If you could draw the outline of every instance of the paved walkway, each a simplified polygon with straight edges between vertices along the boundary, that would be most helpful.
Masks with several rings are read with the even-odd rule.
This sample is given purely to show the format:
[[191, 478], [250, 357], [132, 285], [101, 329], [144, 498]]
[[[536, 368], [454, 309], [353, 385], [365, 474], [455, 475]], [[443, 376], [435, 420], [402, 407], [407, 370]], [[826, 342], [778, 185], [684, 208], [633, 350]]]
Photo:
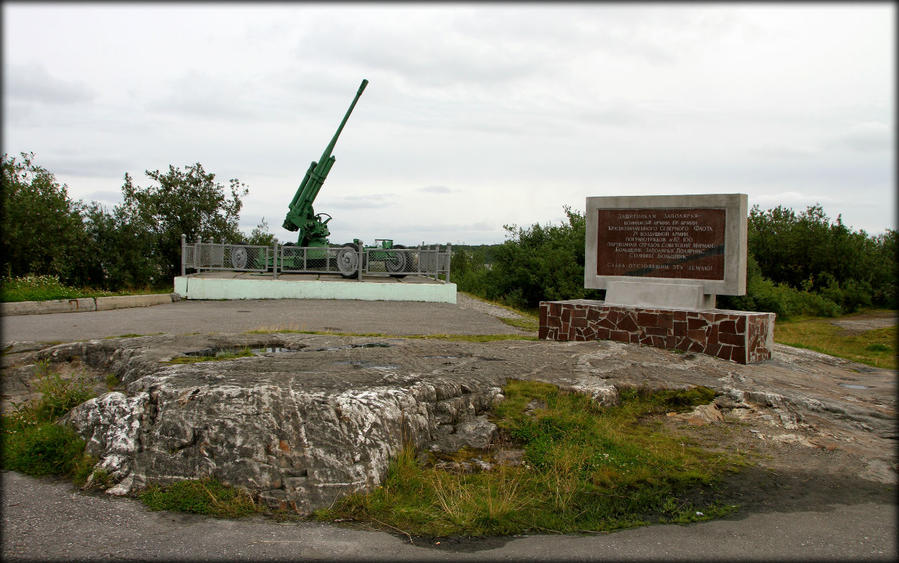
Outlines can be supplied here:
[[451, 541], [411, 544], [405, 538], [385, 533], [310, 522], [278, 523], [258, 517], [240, 520], [219, 520], [196, 515], [148, 511], [136, 500], [77, 493], [69, 483], [3, 472], [3, 560], [217, 560], [238, 561], [287, 560], [500, 561], [616, 560], [740, 560], [773, 561], [794, 560], [894, 560], [896, 555], [895, 532], [895, 506], [879, 504], [835, 505], [825, 511], [757, 513], [741, 518], [686, 525], [659, 525], [600, 534], [527, 536], [459, 543]]
[[128, 334], [148, 335], [157, 333], [182, 334], [197, 332], [233, 333], [259, 329], [274, 330], [280, 329], [404, 335], [429, 334], [513, 334], [521, 332], [492, 316], [468, 307], [443, 303], [336, 300], [312, 300], [284, 299], [280, 300], [183, 301], [159, 305], [107, 311], [8, 316], [2, 317], [2, 341], [4, 346], [12, 342], [32, 341], [41, 342], [62, 342], [120, 336]]

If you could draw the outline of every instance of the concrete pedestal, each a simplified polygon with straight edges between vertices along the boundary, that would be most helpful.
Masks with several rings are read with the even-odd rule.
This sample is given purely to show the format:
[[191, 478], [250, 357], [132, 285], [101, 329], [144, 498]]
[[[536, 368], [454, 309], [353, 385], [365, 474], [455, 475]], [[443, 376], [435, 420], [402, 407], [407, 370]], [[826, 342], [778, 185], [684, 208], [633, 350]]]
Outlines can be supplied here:
[[539, 339], [562, 341], [611, 340], [627, 343], [649, 345], [661, 348], [706, 354], [743, 364], [756, 363], [770, 359], [773, 342], [775, 314], [715, 309], [695, 310], [638, 307], [607, 304], [603, 301], [585, 300], [540, 302]]

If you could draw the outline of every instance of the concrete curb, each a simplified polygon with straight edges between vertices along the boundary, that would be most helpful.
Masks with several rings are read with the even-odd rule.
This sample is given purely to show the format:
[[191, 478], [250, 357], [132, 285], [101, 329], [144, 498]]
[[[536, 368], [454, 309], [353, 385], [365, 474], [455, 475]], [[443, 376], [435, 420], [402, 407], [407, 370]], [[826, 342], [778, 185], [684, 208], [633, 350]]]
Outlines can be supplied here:
[[32, 301], [0, 303], [0, 316], [80, 312], [100, 311], [125, 308], [142, 307], [174, 302], [180, 300], [180, 296], [173, 294], [157, 294], [68, 299], [43, 301]]

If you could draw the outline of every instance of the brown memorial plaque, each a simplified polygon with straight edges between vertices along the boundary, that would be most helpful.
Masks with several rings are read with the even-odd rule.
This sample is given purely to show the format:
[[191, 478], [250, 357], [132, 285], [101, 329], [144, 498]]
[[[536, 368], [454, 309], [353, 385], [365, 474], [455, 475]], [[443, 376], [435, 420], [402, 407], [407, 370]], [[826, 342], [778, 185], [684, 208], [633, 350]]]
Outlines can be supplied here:
[[618, 209], [598, 209], [597, 276], [625, 276], [711, 280], [724, 280], [725, 246], [725, 209], [705, 208], [662, 208]]

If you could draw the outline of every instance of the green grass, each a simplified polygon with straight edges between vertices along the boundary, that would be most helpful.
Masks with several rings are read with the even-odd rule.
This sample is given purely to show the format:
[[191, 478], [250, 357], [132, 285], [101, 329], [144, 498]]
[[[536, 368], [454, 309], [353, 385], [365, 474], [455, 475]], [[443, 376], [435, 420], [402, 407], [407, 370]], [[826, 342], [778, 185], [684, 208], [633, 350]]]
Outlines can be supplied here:
[[84, 481], [96, 461], [84, 454], [85, 443], [73, 429], [55, 423], [72, 408], [92, 397], [87, 381], [82, 378], [64, 380], [59, 374], [51, 373], [43, 366], [36, 388], [43, 394], [39, 399], [15, 406], [12, 412], [0, 417], [0, 433], [3, 468], [36, 476], [50, 475], [71, 476], [78, 482]]
[[10, 278], [4, 278], [0, 287], [0, 301], [5, 302], [38, 301], [92, 297], [100, 297], [120, 295], [135, 295], [157, 293], [160, 288], [147, 288], [124, 291], [114, 292], [90, 288], [83, 288], [68, 286], [60, 282], [57, 276], [45, 275], [27, 275], [22, 277]]
[[237, 518], [267, 511], [264, 507], [257, 505], [250, 494], [243, 490], [224, 485], [215, 479], [207, 479], [178, 481], [166, 486], [151, 484], [137, 494], [138, 498], [150, 509], [155, 511], [164, 510], [194, 513], [221, 518]]
[[[775, 326], [775, 341], [786, 345], [808, 349], [872, 366], [887, 369], [897, 369], [897, 329], [895, 325], [861, 332], [849, 332], [833, 324], [833, 319], [823, 318], [808, 317], [787, 321], [776, 321]], [[853, 315], [840, 318], [852, 319]]]
[[188, 364], [212, 361], [226, 361], [244, 357], [250, 357], [255, 355], [247, 346], [241, 350], [229, 352], [225, 351], [213, 355], [191, 356], [181, 356], [173, 358], [165, 363], [174, 364]]
[[[545, 383], [512, 381], [504, 389], [506, 399], [495, 407], [492, 414], [505, 439], [525, 450], [522, 466], [496, 465], [493, 470], [473, 473], [449, 472], [422, 462], [414, 450], [406, 447], [391, 464], [384, 483], [370, 493], [345, 496], [329, 508], [314, 513], [319, 520], [358, 520], [420, 536], [477, 536], [545, 532], [563, 533], [610, 530], [658, 522], [689, 522], [717, 517], [735, 510], [734, 506], [717, 503], [714, 485], [720, 476], [739, 467], [744, 462], [734, 455], [710, 452], [687, 443], [684, 438], [668, 433], [650, 415], [687, 408], [691, 405], [710, 401], [714, 394], [709, 388], [653, 393], [642, 390], [624, 391], [620, 407], [600, 408], [585, 395], [560, 392], [557, 387]], [[535, 401], [541, 406], [529, 414], [527, 406]]]
[[510, 340], [537, 340], [536, 336], [513, 334], [477, 334], [473, 335], [457, 334], [400, 335], [381, 333], [363, 333], [330, 331], [302, 330], [286, 328], [262, 328], [246, 331], [246, 334], [301, 334], [360, 337], [391, 338], [416, 339], [429, 339], [471, 342], [486, 342]]

